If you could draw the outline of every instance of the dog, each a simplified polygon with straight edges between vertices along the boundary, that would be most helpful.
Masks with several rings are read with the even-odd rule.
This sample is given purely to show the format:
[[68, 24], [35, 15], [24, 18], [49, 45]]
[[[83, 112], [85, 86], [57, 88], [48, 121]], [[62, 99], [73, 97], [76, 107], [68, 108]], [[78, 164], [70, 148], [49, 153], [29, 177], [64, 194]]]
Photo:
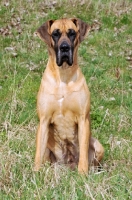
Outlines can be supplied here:
[[46, 22], [38, 29], [36, 33], [39, 38], [47, 44], [49, 57], [47, 65], [42, 78], [40, 87], [37, 98], [37, 108], [38, 116], [40, 121], [36, 138], [36, 150], [34, 171], [38, 171], [42, 165], [47, 161], [52, 163], [56, 162], [70, 166], [70, 168], [74, 168], [78, 165], [78, 172], [82, 174], [87, 174], [91, 164], [97, 166], [103, 158], [104, 153], [104, 149], [99, 141], [91, 136], [90, 125], [90, 93], [84, 77], [78, 65], [77, 52], [79, 44], [82, 42], [90, 30], [90, 26], [88, 24], [77, 18], [70, 19], [62, 18], [64, 19], [50, 20]]

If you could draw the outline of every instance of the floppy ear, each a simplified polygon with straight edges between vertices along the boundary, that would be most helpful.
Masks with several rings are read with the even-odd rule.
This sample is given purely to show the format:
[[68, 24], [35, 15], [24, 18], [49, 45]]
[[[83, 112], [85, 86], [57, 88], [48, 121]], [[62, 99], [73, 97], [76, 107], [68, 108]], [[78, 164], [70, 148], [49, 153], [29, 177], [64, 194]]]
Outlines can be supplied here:
[[79, 41], [82, 42], [87, 35], [91, 28], [91, 26], [81, 20], [77, 18], [73, 18], [75, 19], [71, 19], [76, 26], [78, 27], [80, 35], [79, 37]]
[[54, 21], [55, 20], [50, 20], [46, 22], [42, 25], [42, 26], [37, 29], [36, 33], [40, 39], [46, 43], [47, 45], [51, 46], [51, 41], [50, 37], [49, 30], [51, 26]]

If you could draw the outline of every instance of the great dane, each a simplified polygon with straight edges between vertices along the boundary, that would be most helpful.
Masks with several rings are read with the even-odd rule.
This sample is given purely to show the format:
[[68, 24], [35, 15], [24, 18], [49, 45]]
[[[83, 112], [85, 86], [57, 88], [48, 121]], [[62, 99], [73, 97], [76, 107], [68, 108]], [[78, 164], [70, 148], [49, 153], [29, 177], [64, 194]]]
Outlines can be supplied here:
[[37, 98], [37, 106], [38, 116], [40, 121], [37, 133], [36, 142], [35, 170], [38, 171], [44, 162], [48, 161], [52, 163], [56, 162], [68, 165], [72, 168], [78, 167], [78, 172], [87, 174], [89, 166], [92, 164], [96, 166], [99, 164], [103, 157], [104, 152], [104, 148], [97, 139], [91, 137], [90, 124], [90, 93], [85, 79], [78, 65], [78, 58], [77, 53], [79, 44], [83, 41], [90, 29], [88, 24], [77, 18], [69, 19], [63, 18], [65, 19], [51, 20], [47, 21], [37, 30], [36, 34], [47, 44], [49, 56], [47, 66], [44, 72], [41, 83]]

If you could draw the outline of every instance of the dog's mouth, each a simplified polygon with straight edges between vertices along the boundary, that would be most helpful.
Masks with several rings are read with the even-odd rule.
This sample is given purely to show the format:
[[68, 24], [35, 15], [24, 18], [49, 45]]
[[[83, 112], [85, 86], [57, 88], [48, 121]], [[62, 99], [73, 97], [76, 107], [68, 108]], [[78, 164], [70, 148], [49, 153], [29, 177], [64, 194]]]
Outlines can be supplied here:
[[59, 67], [63, 65], [64, 61], [65, 62], [70, 66], [72, 66], [73, 62], [72, 53], [69, 52], [68, 54], [64, 54], [58, 53], [56, 63], [57, 61], [57, 64]]

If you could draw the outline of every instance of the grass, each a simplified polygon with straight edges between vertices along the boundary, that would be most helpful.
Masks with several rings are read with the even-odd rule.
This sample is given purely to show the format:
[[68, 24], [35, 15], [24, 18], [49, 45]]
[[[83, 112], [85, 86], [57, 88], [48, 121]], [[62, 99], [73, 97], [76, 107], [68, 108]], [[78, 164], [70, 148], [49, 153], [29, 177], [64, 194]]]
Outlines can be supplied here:
[[[132, 121], [132, 105], [131, 101], [132, 97], [132, 52], [131, 48], [132, 42], [132, 2], [128, 0], [102, 1], [79, 0], [33, 1], [17, 1], [13, 0], [9, 1], [2, 0], [0, 11], [1, 18], [0, 41], [1, 47], [0, 56], [1, 60], [0, 71], [0, 99], [1, 99], [0, 112], [0, 199], [4, 200], [9, 199], [41, 199], [48, 200], [52, 199], [59, 200], [63, 200], [72, 199], [76, 200], [87, 199], [115, 199], [119, 200], [132, 199], [132, 175], [131, 171], [132, 161], [132, 131], [131, 127]], [[92, 25], [92, 30], [89, 35], [79, 48], [79, 62], [86, 79], [91, 92], [91, 110], [92, 132], [94, 136], [100, 140], [105, 149], [105, 155], [102, 164], [102, 170], [99, 172], [90, 170], [89, 175], [83, 177], [78, 175], [77, 171], [70, 171], [63, 166], [51, 166], [47, 164], [40, 172], [36, 173], [32, 172], [35, 150], [35, 137], [38, 121], [36, 113], [36, 97], [42, 75], [46, 65], [48, 57], [46, 46], [37, 38], [34, 35], [35, 30], [44, 22], [49, 19], [56, 19], [63, 17], [78, 17]]]

